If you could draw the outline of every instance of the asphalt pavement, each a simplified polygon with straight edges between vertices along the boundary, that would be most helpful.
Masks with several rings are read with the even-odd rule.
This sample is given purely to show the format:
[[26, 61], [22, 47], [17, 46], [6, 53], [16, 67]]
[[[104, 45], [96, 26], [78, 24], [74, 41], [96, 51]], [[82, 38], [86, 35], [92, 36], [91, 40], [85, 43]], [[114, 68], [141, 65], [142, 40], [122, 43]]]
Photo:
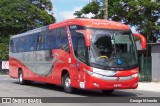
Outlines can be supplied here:
[[[138, 99], [138, 97], [153, 97], [153, 99], [156, 99], [156, 97], [160, 97], [160, 82], [139, 82], [139, 85], [137, 89], [135, 90], [117, 90], [111, 95], [104, 95], [101, 93], [97, 91], [93, 91], [77, 90], [78, 91], [74, 94], [70, 94], [64, 93], [63, 89], [62, 87], [40, 83], [33, 83], [30, 85], [19, 85], [18, 81], [19, 80], [10, 78], [8, 75], [0, 75], [0, 97], [56, 97], [66, 97], [64, 98], [73, 97], [73, 98], [80, 97], [85, 97], [85, 100], [88, 96], [88, 98], [93, 97], [103, 97], [107, 99], [108, 97], [110, 98], [114, 98], [114, 101], [116, 97], [119, 98], [133, 98]], [[40, 104], [21, 104], [15, 103], [10, 104], [4, 103], [0, 104], [0, 106], [42, 106], [64, 106], [98, 106], [108, 106], [106, 105], [113, 106], [118, 106], [116, 105], [123, 106], [129, 106], [127, 105], [134, 106], [149, 106], [153, 104], [148, 103], [150, 104], [144, 103], [145, 104], [137, 103], [139, 104], [131, 103], [91, 103], [93, 102], [87, 103], [78, 103], [74, 102], [76, 103], [56, 103], [53, 105], [52, 103], [44, 104], [46, 103]], [[154, 106], [158, 106], [159, 103], [155, 103]]]
[[[138, 88], [135, 90], [147, 91], [156, 92], [160, 92], [160, 82], [139, 82], [138, 84]], [[13, 78], [11, 78], [7, 75], [0, 75], [1, 79], [3, 76], [4, 78], [0, 80], [11, 79]]]

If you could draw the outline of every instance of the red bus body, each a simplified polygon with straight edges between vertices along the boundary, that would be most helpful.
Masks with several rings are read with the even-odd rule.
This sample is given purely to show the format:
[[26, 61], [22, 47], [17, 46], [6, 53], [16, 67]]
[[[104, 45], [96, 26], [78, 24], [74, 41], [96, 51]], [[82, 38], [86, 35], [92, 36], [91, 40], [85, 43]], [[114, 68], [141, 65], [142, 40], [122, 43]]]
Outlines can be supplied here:
[[[137, 66], [132, 68], [128, 67], [128, 69], [122, 68], [116, 68], [112, 70], [107, 69], [95, 68], [76, 58], [73, 48], [73, 42], [71, 36], [70, 28], [75, 28], [79, 26], [87, 28], [92, 28], [112, 30], [130, 30], [129, 27], [123, 24], [116, 22], [103, 20], [91, 19], [72, 19], [49, 25], [45, 27], [39, 28], [22, 34], [16, 35], [11, 38], [10, 47], [10, 51], [9, 62], [10, 66], [9, 73], [10, 77], [14, 78], [18, 78], [19, 72], [19, 70], [21, 70], [23, 74], [23, 79], [25, 80], [42, 82], [60, 85], [62, 85], [63, 79], [64, 74], [67, 73], [69, 74], [71, 82], [71, 86], [75, 88], [79, 88], [91, 90], [104, 90], [127, 89], [133, 89], [137, 88], [139, 79], [138, 72], [139, 74], [139, 69]], [[35, 34], [35, 37], [38, 37], [46, 31], [46, 30], [49, 31], [60, 28], [65, 27], [67, 39], [68, 41], [68, 47], [69, 52], [66, 52], [65, 50], [57, 48], [48, 51], [48, 49], [45, 50], [41, 49], [34, 49], [34, 47], [30, 48], [34, 50], [28, 50], [29, 52], [22, 50], [22, 52], [16, 50], [16, 44], [12, 44], [12, 42], [22, 42], [26, 40], [24, 39], [31, 39], [27, 37], [23, 39], [21, 38], [30, 35]], [[81, 32], [85, 37], [85, 41], [86, 47], [90, 47], [91, 43], [90, 39], [92, 38], [91, 32], [86, 30], [82, 28], [83, 29], [77, 30], [77, 32]], [[97, 74], [93, 71], [103, 73], [101, 74]], [[20, 38], [19, 41], [16, 41], [16, 38]], [[23, 44], [17, 44], [18, 45], [25, 45], [25, 43]], [[119, 66], [121, 65], [121, 61], [120, 60]], [[106, 70], [106, 74], [103, 75], [103, 74]], [[39, 42], [41, 41], [40, 39]], [[40, 44], [35, 44], [38, 45]], [[114, 75], [109, 75], [112, 74]]]

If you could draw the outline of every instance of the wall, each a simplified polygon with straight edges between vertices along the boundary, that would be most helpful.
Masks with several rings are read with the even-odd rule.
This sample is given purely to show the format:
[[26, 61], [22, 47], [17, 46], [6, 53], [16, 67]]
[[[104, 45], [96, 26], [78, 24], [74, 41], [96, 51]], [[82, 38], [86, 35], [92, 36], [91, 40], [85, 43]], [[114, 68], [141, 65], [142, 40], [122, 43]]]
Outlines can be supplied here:
[[160, 81], [160, 44], [156, 43], [157, 44], [152, 44], [152, 49], [151, 53], [152, 59], [152, 81]]

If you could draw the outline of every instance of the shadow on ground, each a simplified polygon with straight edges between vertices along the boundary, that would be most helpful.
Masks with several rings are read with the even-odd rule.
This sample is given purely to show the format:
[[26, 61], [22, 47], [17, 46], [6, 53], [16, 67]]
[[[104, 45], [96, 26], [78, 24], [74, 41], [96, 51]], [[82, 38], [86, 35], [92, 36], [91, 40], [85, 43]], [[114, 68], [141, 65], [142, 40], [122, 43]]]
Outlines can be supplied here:
[[[108, 95], [104, 94], [100, 91], [91, 91], [79, 89], [75, 89], [74, 93], [72, 94], [75, 95], [79, 96], [92, 97], [136, 97], [142, 94], [135, 92], [129, 92], [132, 90], [115, 90], [112, 94]], [[63, 87], [51, 84], [42, 83], [32, 82], [31, 84], [25, 85], [23, 86], [28, 86], [40, 88], [48, 90], [51, 90], [59, 92], [63, 92], [65, 93], [63, 89]], [[18, 81], [16, 82], [12, 82], [15, 84], [19, 84]]]

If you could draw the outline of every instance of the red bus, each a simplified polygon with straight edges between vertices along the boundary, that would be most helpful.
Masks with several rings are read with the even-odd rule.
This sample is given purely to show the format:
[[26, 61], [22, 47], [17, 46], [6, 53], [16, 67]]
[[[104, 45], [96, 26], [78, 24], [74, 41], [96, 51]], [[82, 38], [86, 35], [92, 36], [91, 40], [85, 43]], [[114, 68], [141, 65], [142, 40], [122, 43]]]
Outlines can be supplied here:
[[139, 71], [137, 57], [137, 51], [135, 43], [132, 35], [139, 37], [141, 40], [142, 48], [145, 49], [146, 42], [144, 37], [139, 34], [133, 34], [128, 26], [118, 22], [104, 20], [92, 19], [70, 19], [65, 21], [57, 23], [51, 24], [47, 26], [39, 28], [20, 34], [11, 37], [10, 43], [9, 60], [10, 66], [9, 73], [10, 77], [19, 79], [19, 83], [22, 84], [33, 81], [42, 82], [59, 85], [64, 87], [64, 91], [68, 93], [72, 93], [75, 87], [76, 88], [91, 90], [101, 90], [105, 93], [111, 93], [117, 89], [133, 89], [137, 88], [138, 84], [139, 76]]

